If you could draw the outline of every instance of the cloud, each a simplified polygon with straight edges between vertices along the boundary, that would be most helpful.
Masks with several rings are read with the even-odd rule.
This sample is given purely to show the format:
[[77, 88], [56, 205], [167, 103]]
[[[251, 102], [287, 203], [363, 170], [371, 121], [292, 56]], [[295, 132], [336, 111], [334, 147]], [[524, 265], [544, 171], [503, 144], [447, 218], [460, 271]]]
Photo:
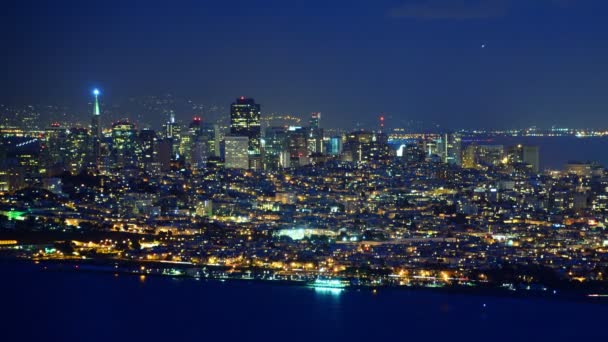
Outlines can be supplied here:
[[[408, 1], [400, 6], [390, 9], [387, 15], [397, 18], [405, 18], [426, 19], [430, 20], [437, 19], [460, 20], [481, 19], [506, 16], [516, 4], [518, 0], [416, 0], [418, 1]], [[552, 6], [566, 7], [575, 1], [569, 0], [534, 0], [542, 3], [546, 3]], [[519, 0], [519, 5], [526, 2], [533, 0]]]

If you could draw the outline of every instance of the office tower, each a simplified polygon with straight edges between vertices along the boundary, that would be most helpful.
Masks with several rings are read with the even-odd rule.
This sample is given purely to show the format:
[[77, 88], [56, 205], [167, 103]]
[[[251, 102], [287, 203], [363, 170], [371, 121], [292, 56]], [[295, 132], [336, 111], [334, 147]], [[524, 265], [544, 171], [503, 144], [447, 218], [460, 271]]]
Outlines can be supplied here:
[[311, 112], [310, 127], [313, 128], [320, 128], [321, 113], [319, 112], [313, 112], [312, 114]]
[[504, 156], [504, 145], [479, 145], [477, 149], [476, 157], [477, 163], [483, 166], [499, 166], [503, 162]]
[[300, 165], [307, 165], [308, 163], [307, 131], [305, 128], [292, 126], [288, 128], [287, 137], [287, 148], [289, 152], [290, 158], [290, 164], [295, 166]]
[[236, 136], [243, 136], [248, 137], [249, 145], [249, 154], [260, 154], [260, 148], [261, 131], [260, 124], [260, 105], [255, 103], [254, 99], [250, 98], [240, 97], [231, 105], [230, 130], [231, 135]]
[[94, 99], [93, 112], [91, 124], [91, 153], [90, 168], [94, 170], [98, 170], [100, 161], [100, 143], [101, 135], [100, 116], [100, 112], [99, 97], [100, 93], [99, 89], [94, 89], [93, 92]]
[[445, 133], [440, 136], [437, 142], [438, 149], [440, 158], [444, 163], [456, 165], [461, 165], [461, 138], [459, 134], [455, 133]]
[[531, 166], [533, 172], [537, 173], [540, 169], [539, 154], [539, 147], [537, 146], [524, 146], [523, 149], [523, 162]]
[[466, 148], [465, 147], [462, 153], [462, 166], [463, 168], [474, 169], [478, 167], [477, 160], [477, 153], [478, 145], [474, 143], [470, 143]]
[[150, 174], [155, 175], [160, 174], [160, 164], [158, 158], [158, 138], [155, 131], [150, 129], [141, 129], [137, 137], [138, 142], [137, 157], [138, 165], [140, 169]]
[[311, 115], [310, 123], [309, 132], [307, 139], [307, 147], [309, 154], [315, 154], [324, 153], [323, 146], [323, 131], [320, 125], [321, 113], [313, 112]]
[[171, 146], [171, 156], [172, 160], [179, 160], [182, 156], [182, 132], [181, 127], [177, 121], [176, 123], [175, 113], [171, 110], [169, 114], [169, 119], [163, 126], [163, 139], [168, 141]]
[[385, 159], [389, 156], [388, 138], [385, 134], [367, 131], [355, 131], [346, 135], [343, 146], [343, 153], [347, 155], [345, 160], [350, 160], [360, 162]]
[[45, 130], [44, 139], [45, 143], [44, 156], [44, 163], [49, 175], [53, 176], [62, 173], [64, 170], [66, 159], [65, 161], [67, 146], [66, 147], [67, 135], [67, 130], [58, 123], [54, 122]]
[[155, 152], [157, 156], [157, 160], [161, 172], [169, 172], [172, 158], [172, 140], [165, 138], [159, 140], [157, 145], [155, 147]]
[[200, 117], [194, 116], [186, 131], [181, 137], [179, 149], [180, 153], [184, 158], [187, 166], [197, 170], [202, 159], [206, 159], [206, 155], [202, 157], [201, 153], [206, 151], [200, 148], [200, 131], [202, 119]]
[[524, 164], [528, 165], [531, 171], [536, 172], [540, 171], [539, 154], [539, 150], [538, 146], [526, 146], [519, 144], [508, 148], [506, 158], [509, 164], [513, 165], [520, 164]]
[[208, 157], [220, 157], [220, 134], [219, 125], [210, 123], [204, 121], [200, 129], [200, 134], [202, 141], [204, 141], [208, 150]]
[[91, 140], [90, 133], [86, 128], [75, 127], [67, 130], [66, 149], [65, 159], [69, 172], [74, 175], [83, 171], [87, 158], [88, 153], [90, 153], [90, 142]]
[[115, 122], [112, 126], [111, 135], [112, 139], [110, 153], [112, 163], [111, 167], [117, 170], [129, 169], [137, 166], [137, 156], [136, 151], [137, 147], [136, 140], [136, 129], [134, 124], [126, 120]]
[[265, 131], [265, 136], [263, 139], [264, 168], [272, 170], [284, 167], [288, 167], [290, 164], [290, 159], [287, 145], [288, 135], [286, 129], [283, 127], [268, 127]]
[[327, 153], [331, 155], [336, 156], [340, 155], [342, 152], [342, 138], [339, 136], [334, 136], [329, 139], [327, 146]]
[[224, 149], [225, 151], [225, 168], [249, 169], [249, 141], [248, 137], [242, 136], [226, 136], [224, 141], [225, 145]]

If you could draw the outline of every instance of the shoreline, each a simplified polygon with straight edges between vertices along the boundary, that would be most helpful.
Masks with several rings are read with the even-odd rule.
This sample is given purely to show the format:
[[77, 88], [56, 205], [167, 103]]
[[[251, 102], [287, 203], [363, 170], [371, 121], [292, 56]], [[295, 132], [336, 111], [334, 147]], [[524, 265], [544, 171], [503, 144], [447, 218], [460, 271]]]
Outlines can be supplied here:
[[[105, 260], [88, 260], [84, 261], [70, 260], [46, 260], [38, 261], [25, 259], [5, 258], [0, 258], [0, 268], [4, 264], [15, 265], [22, 264], [32, 268], [36, 267], [38, 271], [63, 272], [70, 273], [83, 272], [131, 276], [136, 277], [170, 278], [201, 281], [226, 282], [249, 282], [269, 285], [286, 286], [296, 286], [322, 290], [335, 291], [339, 293], [358, 292], [367, 291], [375, 295], [380, 291], [385, 292], [424, 292], [441, 294], [501, 298], [524, 299], [540, 299], [554, 301], [562, 301], [586, 303], [604, 305], [608, 304], [608, 297], [599, 296], [593, 297], [588, 292], [561, 290], [554, 294], [553, 291], [527, 290], [510, 290], [502, 287], [492, 286], [469, 286], [457, 285], [439, 286], [405, 285], [400, 286], [396, 285], [384, 284], [379, 286], [365, 285], [350, 285], [343, 288], [315, 287], [311, 284], [311, 280], [275, 279], [267, 279], [252, 277], [226, 277], [210, 276], [198, 277], [187, 273], [174, 274], [152, 273], [139, 272], [133, 269], [129, 270], [123, 266], [119, 267], [112, 265]], [[97, 266], [94, 264], [101, 262], [104, 266]], [[202, 267], [192, 267], [189, 269], [196, 269]], [[131, 262], [138, 265], [142, 263]]]

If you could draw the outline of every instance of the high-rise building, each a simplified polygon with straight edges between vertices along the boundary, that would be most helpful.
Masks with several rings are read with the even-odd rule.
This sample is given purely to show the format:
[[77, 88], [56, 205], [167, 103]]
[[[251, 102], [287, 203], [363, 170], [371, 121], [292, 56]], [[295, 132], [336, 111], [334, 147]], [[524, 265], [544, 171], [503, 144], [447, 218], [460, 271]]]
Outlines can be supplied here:
[[139, 168], [143, 170], [148, 173], [155, 175], [159, 174], [160, 170], [160, 164], [158, 158], [158, 139], [156, 134], [154, 130], [148, 129], [142, 129], [139, 133], [137, 138], [139, 146], [137, 150], [138, 154], [137, 160], [139, 165]]
[[111, 166], [119, 170], [131, 168], [135, 168], [137, 165], [137, 152], [136, 129], [134, 124], [125, 120], [116, 122], [112, 126], [112, 142], [110, 154], [113, 165]]
[[462, 155], [462, 167], [465, 168], [470, 169], [474, 169], [478, 167], [477, 160], [477, 151], [478, 145], [474, 143], [471, 143], [463, 150]]
[[539, 154], [539, 150], [538, 146], [527, 146], [519, 144], [514, 146], [509, 147], [507, 151], [507, 161], [511, 164], [524, 164], [528, 165], [531, 171], [536, 172], [540, 171]]
[[523, 151], [523, 162], [530, 165], [532, 169], [533, 172], [539, 172], [540, 168], [539, 151], [539, 147], [537, 146], [524, 146]]
[[44, 163], [49, 175], [54, 175], [63, 173], [66, 162], [66, 152], [67, 148], [66, 144], [67, 138], [67, 132], [66, 128], [61, 126], [58, 122], [54, 122], [45, 130], [44, 139], [45, 143], [44, 156]]
[[465, 168], [479, 168], [497, 166], [501, 165], [504, 161], [504, 145], [478, 145], [474, 143], [467, 146], [462, 153], [462, 166]]
[[290, 156], [290, 165], [308, 165], [308, 157], [307, 132], [304, 127], [288, 127], [287, 144], [287, 148], [289, 152]]
[[90, 152], [90, 142], [91, 138], [88, 130], [84, 128], [75, 127], [67, 130], [66, 153], [66, 164], [71, 174], [79, 174], [84, 168], [87, 160], [87, 156]]
[[255, 103], [254, 99], [250, 98], [240, 97], [231, 105], [230, 130], [231, 135], [236, 136], [247, 137], [249, 142], [249, 154], [260, 154], [260, 149], [261, 130], [260, 125], [260, 105]]
[[343, 151], [345, 159], [360, 162], [385, 159], [389, 156], [388, 138], [386, 134], [368, 131], [355, 131], [346, 135], [343, 146]]
[[331, 155], [336, 156], [340, 155], [342, 152], [342, 138], [339, 136], [334, 136], [329, 139], [327, 146], [327, 153]]
[[263, 143], [264, 169], [277, 169], [283, 167], [287, 167], [290, 165], [289, 154], [287, 146], [288, 136], [286, 129], [283, 127], [268, 127], [265, 132]]
[[313, 128], [320, 128], [321, 113], [319, 112], [313, 112], [312, 114], [311, 112], [310, 127]]
[[310, 125], [310, 130], [307, 138], [307, 142], [308, 150], [309, 154], [315, 154], [324, 153], [323, 146], [323, 130], [320, 126], [321, 113], [315, 112], [311, 114]]
[[94, 101], [92, 118], [91, 125], [91, 150], [92, 148], [91, 154], [90, 167], [95, 170], [98, 170], [100, 161], [100, 152], [101, 154], [100, 145], [101, 134], [100, 115], [100, 111], [99, 98], [100, 92], [97, 88], [93, 90]]
[[461, 154], [461, 138], [459, 134], [455, 133], [443, 133], [437, 142], [438, 147], [439, 155], [444, 163], [458, 165], [462, 165]]
[[479, 145], [477, 151], [476, 157], [477, 163], [486, 166], [499, 166], [503, 162], [504, 154], [504, 145]]
[[224, 140], [225, 145], [224, 149], [225, 168], [249, 169], [249, 141], [248, 137], [244, 136], [226, 136]]
[[163, 139], [170, 143], [171, 147], [171, 156], [172, 160], [176, 160], [181, 159], [183, 154], [181, 141], [182, 139], [182, 132], [181, 127], [177, 121], [176, 123], [175, 113], [171, 110], [169, 114], [169, 119], [163, 126]]
[[216, 124], [205, 122], [201, 126], [200, 131], [201, 139], [206, 142], [206, 146], [208, 150], [208, 157], [220, 157], [220, 133], [219, 126]]

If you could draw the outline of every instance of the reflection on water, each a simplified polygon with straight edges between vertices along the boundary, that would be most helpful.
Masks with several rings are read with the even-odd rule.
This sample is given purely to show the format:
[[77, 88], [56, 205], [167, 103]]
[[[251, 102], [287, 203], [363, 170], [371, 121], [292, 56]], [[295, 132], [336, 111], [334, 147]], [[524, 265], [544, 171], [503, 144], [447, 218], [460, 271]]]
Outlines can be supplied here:
[[334, 296], [337, 297], [341, 295], [344, 290], [339, 288], [321, 288], [315, 287], [314, 289], [317, 294]]

